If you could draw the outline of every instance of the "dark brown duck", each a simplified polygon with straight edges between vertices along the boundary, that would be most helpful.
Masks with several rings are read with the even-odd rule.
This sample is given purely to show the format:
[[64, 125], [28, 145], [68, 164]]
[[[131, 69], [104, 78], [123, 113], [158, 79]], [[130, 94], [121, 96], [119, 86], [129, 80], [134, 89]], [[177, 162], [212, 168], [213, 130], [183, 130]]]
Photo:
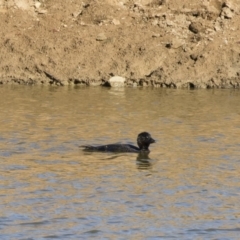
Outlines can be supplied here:
[[149, 147], [150, 144], [155, 143], [155, 141], [148, 132], [143, 132], [139, 134], [137, 138], [137, 143], [138, 147], [135, 146], [130, 144], [112, 144], [96, 146], [89, 145], [79, 146], [82, 147], [84, 151], [95, 152], [134, 152], [138, 153], [143, 152], [150, 152]]

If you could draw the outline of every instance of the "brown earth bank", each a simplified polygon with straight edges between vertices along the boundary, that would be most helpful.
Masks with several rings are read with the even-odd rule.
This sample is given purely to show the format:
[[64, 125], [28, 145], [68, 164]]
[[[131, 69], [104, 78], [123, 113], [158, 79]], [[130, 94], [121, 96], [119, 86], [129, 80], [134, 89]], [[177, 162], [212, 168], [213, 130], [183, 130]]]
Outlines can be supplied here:
[[0, 0], [0, 83], [71, 85], [79, 84], [92, 85], [105, 85], [111, 76], [124, 76], [126, 86], [144, 86], [186, 88], [240, 88], [240, 0], [143, 0], [83, 0], [38, 0]]

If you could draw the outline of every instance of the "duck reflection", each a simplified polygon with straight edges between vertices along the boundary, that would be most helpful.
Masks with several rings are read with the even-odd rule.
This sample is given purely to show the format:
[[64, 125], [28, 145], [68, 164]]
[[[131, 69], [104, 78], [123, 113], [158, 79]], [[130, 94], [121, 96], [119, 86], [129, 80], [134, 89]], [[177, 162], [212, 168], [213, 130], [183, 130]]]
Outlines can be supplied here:
[[137, 168], [142, 170], [145, 169], [150, 169], [152, 166], [151, 160], [152, 161], [149, 156], [149, 153], [145, 152], [141, 153], [139, 153], [136, 159]]
[[[149, 156], [149, 152], [139, 152], [136, 158], [136, 162], [137, 168], [142, 170], [145, 169], [145, 170], [148, 169], [152, 168], [153, 162], [153, 161]], [[120, 153], [113, 155], [108, 155], [106, 156], [105, 154], [100, 157], [99, 159], [104, 160], [112, 160], [120, 158], [132, 158], [132, 155], [128, 154], [118, 154]], [[84, 152], [84, 155], [92, 155], [92, 153], [90, 152]], [[103, 156], [105, 157], [102, 157]]]

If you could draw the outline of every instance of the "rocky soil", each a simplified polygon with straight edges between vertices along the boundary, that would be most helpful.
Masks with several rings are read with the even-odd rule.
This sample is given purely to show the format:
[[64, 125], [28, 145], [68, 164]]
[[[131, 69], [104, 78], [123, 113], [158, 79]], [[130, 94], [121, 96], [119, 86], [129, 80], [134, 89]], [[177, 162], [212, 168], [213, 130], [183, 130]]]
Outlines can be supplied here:
[[240, 0], [99, 0], [7, 0], [0, 0], [0, 84], [38, 84], [71, 85], [79, 84], [92, 85], [105, 85], [111, 76], [120, 76], [126, 79], [125, 86], [146, 86], [184, 88], [240, 88]]

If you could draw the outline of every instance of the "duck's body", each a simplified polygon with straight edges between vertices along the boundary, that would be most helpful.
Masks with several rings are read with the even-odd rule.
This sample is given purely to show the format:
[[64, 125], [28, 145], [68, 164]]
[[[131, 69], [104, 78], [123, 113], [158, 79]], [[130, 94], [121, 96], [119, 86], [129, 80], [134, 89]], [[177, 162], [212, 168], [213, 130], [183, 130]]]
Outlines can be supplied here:
[[109, 152], [138, 152], [141, 150], [137, 147], [129, 144], [109, 144], [107, 145], [95, 146], [87, 145], [82, 147], [84, 147], [84, 151], [92, 151]]
[[150, 152], [148, 148], [150, 144], [155, 142], [155, 141], [151, 136], [150, 134], [146, 132], [143, 132], [139, 134], [137, 138], [137, 143], [139, 147], [133, 146], [135, 145], [125, 144], [112, 144], [96, 146], [88, 145], [82, 146], [84, 151], [101, 152], [133, 152], [137, 153], [142, 152]]

